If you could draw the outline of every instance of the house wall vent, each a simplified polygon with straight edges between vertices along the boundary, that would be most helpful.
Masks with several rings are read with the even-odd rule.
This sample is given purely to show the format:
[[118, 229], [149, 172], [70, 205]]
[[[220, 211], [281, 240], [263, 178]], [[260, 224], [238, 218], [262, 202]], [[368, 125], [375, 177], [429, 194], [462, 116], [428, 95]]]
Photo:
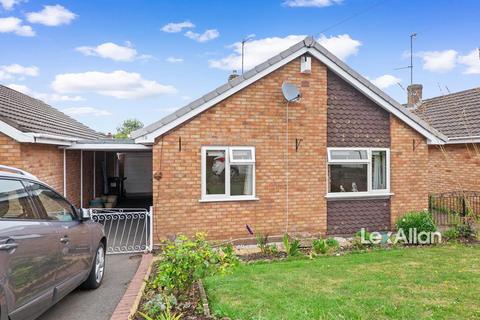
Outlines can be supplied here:
[[301, 63], [300, 65], [301, 69], [301, 73], [311, 73], [311, 57], [306, 55], [305, 55], [300, 58], [301, 59]]

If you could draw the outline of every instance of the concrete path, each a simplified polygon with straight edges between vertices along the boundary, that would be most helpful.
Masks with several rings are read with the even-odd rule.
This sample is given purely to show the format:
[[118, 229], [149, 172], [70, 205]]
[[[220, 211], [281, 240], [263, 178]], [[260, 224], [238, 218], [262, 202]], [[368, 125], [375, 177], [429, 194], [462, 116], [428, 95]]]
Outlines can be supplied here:
[[128, 284], [134, 275], [139, 265], [141, 259], [141, 255], [135, 255], [131, 256], [125, 255], [108, 255], [106, 261], [106, 272], [104, 280], [101, 287], [96, 290], [85, 290], [77, 289], [63, 299], [44, 314], [37, 320], [109, 320], [116, 306], [122, 297], [127, 288]]

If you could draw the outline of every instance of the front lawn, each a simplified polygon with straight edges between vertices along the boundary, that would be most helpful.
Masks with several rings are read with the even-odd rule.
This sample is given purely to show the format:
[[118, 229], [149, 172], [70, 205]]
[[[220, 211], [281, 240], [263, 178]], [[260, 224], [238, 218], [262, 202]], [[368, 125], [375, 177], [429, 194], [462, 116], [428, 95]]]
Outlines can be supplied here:
[[209, 277], [204, 281], [212, 313], [218, 316], [227, 316], [233, 319], [418, 319], [480, 319], [480, 246], [451, 245], [447, 246], [384, 250], [361, 254], [351, 254], [339, 257], [325, 257], [312, 260], [304, 259], [267, 263], [242, 264], [235, 269], [232, 274]]

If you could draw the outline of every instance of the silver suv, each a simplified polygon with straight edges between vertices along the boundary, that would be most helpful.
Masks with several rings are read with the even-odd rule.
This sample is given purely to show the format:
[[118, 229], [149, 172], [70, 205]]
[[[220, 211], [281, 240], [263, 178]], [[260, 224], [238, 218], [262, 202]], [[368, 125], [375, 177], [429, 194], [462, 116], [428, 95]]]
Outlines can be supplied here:
[[81, 284], [84, 288], [95, 289], [101, 285], [105, 270], [105, 257], [106, 239], [101, 225], [90, 220], [87, 210], [77, 209], [58, 193], [32, 175], [24, 171], [0, 165], [0, 320], [23, 320], [34, 319]]

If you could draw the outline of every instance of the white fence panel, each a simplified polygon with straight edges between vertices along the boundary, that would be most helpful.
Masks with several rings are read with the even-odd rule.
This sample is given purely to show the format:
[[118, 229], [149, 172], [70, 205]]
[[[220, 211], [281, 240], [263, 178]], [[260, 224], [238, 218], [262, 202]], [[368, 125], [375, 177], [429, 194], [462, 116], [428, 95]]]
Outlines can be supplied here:
[[153, 242], [152, 233], [153, 221], [152, 206], [150, 210], [144, 209], [116, 208], [90, 208], [91, 219], [105, 226], [103, 227], [107, 238], [107, 254], [123, 254], [144, 252], [148, 252], [152, 251]]

